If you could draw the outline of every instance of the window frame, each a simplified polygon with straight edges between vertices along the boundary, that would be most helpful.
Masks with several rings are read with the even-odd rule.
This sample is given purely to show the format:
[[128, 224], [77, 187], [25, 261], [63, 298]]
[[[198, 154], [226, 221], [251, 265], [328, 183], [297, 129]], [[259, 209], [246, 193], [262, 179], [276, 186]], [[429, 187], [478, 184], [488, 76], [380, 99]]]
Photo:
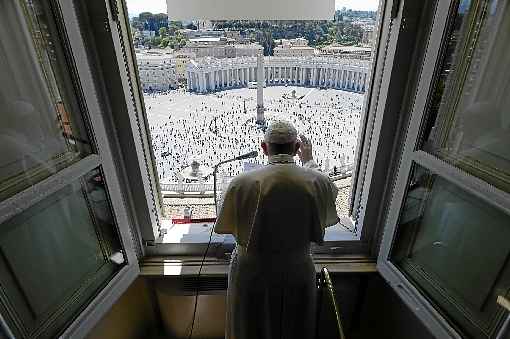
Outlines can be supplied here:
[[[373, 193], [370, 188], [377, 185], [387, 186], [389, 177], [377, 175], [387, 169], [388, 162], [376, 163], [375, 150], [383, 147], [389, 151], [393, 148], [396, 138], [386, 138], [381, 135], [382, 121], [386, 112], [387, 98], [390, 91], [387, 84], [390, 79], [387, 63], [392, 61], [396, 35], [391, 31], [390, 26], [400, 27], [400, 17], [392, 18], [401, 3], [397, 0], [380, 0], [378, 9], [377, 33], [374, 44], [375, 53], [372, 65], [371, 86], [365, 97], [361, 118], [365, 123], [366, 129], [360, 129], [358, 137], [357, 153], [351, 188], [354, 199], [351, 202], [350, 211], [356, 211], [356, 215], [352, 221], [357, 230], [353, 235], [353, 240], [329, 241], [323, 246], [314, 246], [314, 253], [331, 255], [356, 254], [376, 256], [380, 237], [380, 227], [383, 209], [380, 204], [381, 192]], [[138, 122], [139, 130], [135, 131], [136, 124], [132, 123], [133, 132], [137, 139], [136, 143], [142, 145], [136, 152], [141, 165], [147, 171], [144, 186], [147, 191], [146, 204], [155, 206], [151, 211], [155, 216], [152, 223], [139, 224], [141, 239], [140, 243], [147, 255], [201, 254], [205, 250], [207, 243], [187, 244], [167, 244], [158, 242], [161, 230], [165, 228], [161, 217], [162, 201], [153, 152], [151, 147], [150, 136], [134, 49], [131, 38], [129, 22], [125, 0], [112, 3], [113, 9], [108, 2], [109, 17], [119, 64], [126, 64], [130, 71], [129, 74], [122, 74], [124, 85], [132, 91], [132, 114]], [[377, 209], [378, 213], [366, 216], [366, 209]], [[122, 35], [122, 41], [117, 42], [115, 37]]]
[[[406, 137], [389, 209], [377, 263], [377, 269], [389, 284], [417, 317], [421, 320], [434, 336], [442, 338], [462, 338], [461, 334], [457, 332], [415, 285], [409, 280], [397, 266], [390, 261], [390, 253], [394, 243], [399, 219], [405, 200], [408, 183], [412, 175], [412, 170], [415, 165], [420, 166], [476, 196], [485, 202], [510, 214], [510, 194], [502, 191], [482, 180], [473, 176], [427, 152], [420, 150], [419, 144], [432, 92], [435, 86], [443, 54], [446, 47], [446, 37], [452, 21], [452, 12], [456, 7], [456, 0], [438, 1], [427, 47], [409, 123], [406, 132]], [[503, 336], [505, 324], [499, 330], [497, 337]]]
[[[38, 202], [43, 200], [53, 193], [72, 183], [95, 168], [100, 166], [107, 185], [107, 192], [116, 222], [118, 234], [125, 254], [125, 264], [111, 279], [108, 283], [74, 319], [61, 335], [62, 338], [77, 338], [84, 337], [95, 324], [108, 310], [139, 274], [138, 260], [133, 245], [131, 230], [131, 221], [124, 203], [123, 194], [113, 156], [113, 152], [110, 144], [111, 140], [107, 132], [105, 121], [106, 109], [101, 103], [98, 96], [98, 91], [84, 43], [84, 34], [79, 20], [75, 1], [55, 0], [44, 4], [52, 9], [53, 14], [52, 18], [61, 31], [60, 39], [66, 56], [66, 65], [76, 86], [73, 90], [79, 93], [78, 98], [85, 110], [81, 112], [88, 127], [89, 132], [97, 153], [93, 153], [52, 175], [0, 202], [0, 223], [26, 210]], [[0, 324], [8, 336], [13, 338], [13, 334], [6, 321], [4, 315], [0, 315]], [[9, 315], [15, 318], [14, 314]]]

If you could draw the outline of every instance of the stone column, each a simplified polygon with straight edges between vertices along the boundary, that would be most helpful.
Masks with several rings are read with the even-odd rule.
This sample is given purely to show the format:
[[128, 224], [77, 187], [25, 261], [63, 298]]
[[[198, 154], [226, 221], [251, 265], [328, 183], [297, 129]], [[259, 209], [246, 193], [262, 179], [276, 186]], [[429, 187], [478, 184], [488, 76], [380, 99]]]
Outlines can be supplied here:
[[259, 55], [257, 58], [257, 115], [256, 119], [258, 123], [262, 123], [265, 119], [264, 114], [263, 91], [264, 81], [264, 61], [263, 56]]
[[187, 72], [187, 78], [186, 76], [187, 84], [187, 88], [189, 92], [191, 89], [191, 82], [190, 78], [191, 76], [191, 72]]
[[198, 80], [198, 86], [200, 93], [205, 93], [205, 76], [204, 72], [200, 72]]

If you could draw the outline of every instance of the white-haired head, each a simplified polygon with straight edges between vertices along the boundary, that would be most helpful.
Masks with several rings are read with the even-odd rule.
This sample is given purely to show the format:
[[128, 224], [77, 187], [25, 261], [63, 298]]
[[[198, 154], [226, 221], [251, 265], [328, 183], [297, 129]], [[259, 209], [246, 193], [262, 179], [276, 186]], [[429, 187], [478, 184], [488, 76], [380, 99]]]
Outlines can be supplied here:
[[268, 127], [266, 131], [264, 136], [264, 140], [266, 143], [277, 144], [285, 144], [296, 143], [298, 134], [296, 129], [290, 122], [283, 120], [278, 120], [271, 123]]
[[267, 129], [264, 136], [264, 140], [261, 145], [265, 155], [270, 155], [283, 154], [296, 155], [300, 145], [296, 128], [289, 122], [284, 120], [277, 120], [270, 124]]

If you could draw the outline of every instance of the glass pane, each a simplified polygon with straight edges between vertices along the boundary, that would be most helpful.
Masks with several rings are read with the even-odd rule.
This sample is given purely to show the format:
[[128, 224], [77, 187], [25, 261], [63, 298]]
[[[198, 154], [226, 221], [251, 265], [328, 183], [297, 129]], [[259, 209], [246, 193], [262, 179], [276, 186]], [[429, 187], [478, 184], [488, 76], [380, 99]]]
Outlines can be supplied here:
[[510, 190], [510, 117], [508, 110], [510, 103], [510, 67], [505, 67], [510, 59], [510, 47], [508, 43], [510, 35], [510, 13], [508, 2], [483, 0], [479, 1], [462, 0], [460, 4], [448, 38], [444, 57], [428, 113], [430, 118], [426, 130], [423, 148], [445, 160], [509, 192]]
[[56, 331], [60, 330], [113, 275], [118, 267], [110, 263], [109, 256], [120, 249], [114, 223], [100, 170], [93, 170], [81, 179], [46, 198], [18, 215], [0, 225], [0, 282], [5, 292], [0, 297], [2, 305], [13, 305], [22, 321], [22, 328], [28, 333], [34, 333], [44, 326], [49, 326], [47, 337], [54, 337]]
[[48, 3], [42, 6], [40, 1], [1, 1], [0, 6], [0, 92], [0, 199], [4, 199], [35, 183], [90, 153], [91, 148], [71, 79], [59, 38], [57, 28], [53, 22]]
[[508, 293], [510, 282], [510, 268], [508, 263], [510, 252], [510, 216], [443, 179], [418, 166], [414, 170], [400, 219], [395, 246], [392, 251], [392, 259], [440, 310], [457, 326], [470, 337], [483, 338], [494, 330], [502, 315], [502, 310], [496, 306], [496, 295]]

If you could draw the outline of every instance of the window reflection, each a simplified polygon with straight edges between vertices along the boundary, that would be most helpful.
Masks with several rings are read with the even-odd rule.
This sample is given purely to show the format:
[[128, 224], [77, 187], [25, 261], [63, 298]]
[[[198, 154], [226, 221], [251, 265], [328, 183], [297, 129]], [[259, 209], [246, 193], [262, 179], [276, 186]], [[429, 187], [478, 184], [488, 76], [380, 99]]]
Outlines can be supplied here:
[[[510, 68], [503, 66], [510, 58], [510, 47], [507, 42], [510, 35], [510, 13], [507, 3], [492, 1], [469, 1], [465, 0], [460, 3], [457, 15], [448, 39], [444, 57], [428, 113], [431, 118], [425, 136], [424, 149], [489, 182], [505, 190], [510, 191], [510, 116], [507, 111], [510, 104]], [[495, 25], [500, 18], [500, 24]]]
[[83, 157], [91, 152], [91, 146], [80, 114], [80, 110], [64, 55], [58, 37], [58, 31], [51, 20], [52, 16], [47, 5], [41, 6], [40, 1], [9, 1], [0, 3], [0, 29], [3, 33], [0, 43], [0, 103], [1, 110], [0, 121], [0, 199], [4, 199], [35, 183]]
[[[510, 226], [510, 216], [442, 178], [416, 165], [411, 181], [399, 222], [396, 245], [392, 251], [392, 259], [429, 298], [457, 322], [467, 324], [471, 321], [488, 331], [493, 324], [489, 320], [498, 315], [499, 310], [495, 303], [496, 293], [504, 293], [510, 282], [510, 267], [507, 262], [510, 252]], [[459, 313], [459, 307], [465, 310]]]
[[[62, 307], [70, 307], [72, 312], [77, 312], [113, 275], [120, 268], [110, 262], [109, 257], [115, 252], [121, 251], [120, 243], [116, 234], [116, 229], [101, 171], [97, 168], [73, 183], [56, 192], [0, 225], [0, 282], [5, 292], [0, 298], [0, 303], [15, 305], [25, 328], [29, 330], [40, 326], [47, 321], [53, 325], [58, 324], [62, 315], [57, 312]], [[45, 337], [55, 337], [54, 333]], [[71, 318], [68, 313], [65, 320]]]

